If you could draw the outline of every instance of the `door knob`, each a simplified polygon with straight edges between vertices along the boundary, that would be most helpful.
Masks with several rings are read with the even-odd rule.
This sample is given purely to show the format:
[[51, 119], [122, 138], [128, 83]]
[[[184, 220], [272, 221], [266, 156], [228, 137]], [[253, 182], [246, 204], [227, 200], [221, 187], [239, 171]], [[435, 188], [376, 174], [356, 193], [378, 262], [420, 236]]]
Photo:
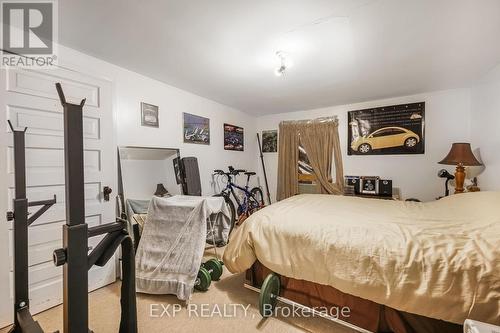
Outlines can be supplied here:
[[111, 192], [112, 194], [112, 190], [109, 186], [105, 186], [103, 189], [104, 201], [109, 201], [110, 197]]

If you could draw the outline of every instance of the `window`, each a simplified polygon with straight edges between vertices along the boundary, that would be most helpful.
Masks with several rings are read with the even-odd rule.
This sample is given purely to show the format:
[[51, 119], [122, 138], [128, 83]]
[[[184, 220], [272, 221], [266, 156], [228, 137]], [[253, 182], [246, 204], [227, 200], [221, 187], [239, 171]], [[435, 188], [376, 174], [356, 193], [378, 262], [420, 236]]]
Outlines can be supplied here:
[[377, 131], [372, 134], [372, 137], [378, 137], [390, 135], [392, 134], [392, 129], [385, 129]]
[[405, 131], [401, 129], [398, 129], [394, 128], [393, 130], [392, 128], [392, 133], [393, 135], [397, 135], [405, 133]]
[[310, 164], [309, 157], [308, 159], [307, 153], [301, 144], [299, 142], [299, 153], [298, 166], [299, 176], [298, 174], [299, 183], [311, 184], [314, 183], [315, 178], [312, 167]]

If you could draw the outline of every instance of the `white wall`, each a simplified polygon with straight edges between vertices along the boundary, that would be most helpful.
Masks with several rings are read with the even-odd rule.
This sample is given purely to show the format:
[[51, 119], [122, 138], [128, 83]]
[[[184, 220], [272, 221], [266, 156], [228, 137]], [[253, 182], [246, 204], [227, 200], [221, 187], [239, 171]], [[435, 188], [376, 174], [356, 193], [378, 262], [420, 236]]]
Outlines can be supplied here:
[[121, 166], [123, 181], [124, 194], [126, 199], [136, 199], [149, 200], [155, 191], [157, 184], [162, 183], [171, 194], [181, 194], [181, 186], [176, 184], [172, 158], [160, 160], [121, 160]]
[[[258, 157], [255, 133], [256, 118], [232, 108], [165, 84], [136, 73], [67, 48], [63, 47], [60, 50], [60, 60], [63, 64], [99, 77], [108, 78], [113, 84], [113, 102], [116, 120], [115, 125], [118, 145], [142, 146], [180, 148], [181, 157], [194, 156], [198, 158], [202, 183], [202, 189], [204, 196], [213, 194], [211, 183], [211, 174], [214, 169], [226, 169], [229, 164], [237, 168], [250, 169], [254, 168], [254, 160]], [[183, 143], [183, 112], [199, 115], [210, 119], [211, 140], [210, 145], [188, 144]], [[230, 123], [244, 128], [245, 152], [227, 151], [223, 150], [223, 123]], [[146, 127], [140, 126], [140, 105], [141, 101], [159, 106], [159, 128]]]
[[[393, 180], [393, 186], [400, 188], [402, 196], [406, 198], [414, 197], [425, 201], [432, 200], [444, 193], [444, 184], [437, 176], [437, 171], [444, 166], [437, 164], [448, 152], [453, 142], [470, 140], [470, 89], [457, 89], [382, 100], [295, 112], [263, 116], [258, 118], [257, 127], [259, 131], [264, 130], [277, 129], [280, 120], [288, 120], [309, 119], [319, 117], [335, 115], [339, 116], [339, 132], [343, 157], [345, 175], [374, 175]], [[347, 147], [347, 111], [422, 101], [426, 101], [425, 122], [425, 154], [419, 155], [348, 156], [346, 151]], [[277, 153], [264, 153], [272, 200], [276, 198]]]
[[482, 78], [472, 89], [472, 99], [471, 110], [472, 114], [471, 131], [473, 146], [478, 147], [478, 153], [485, 167], [484, 172], [478, 176], [480, 186], [482, 190], [500, 190], [500, 179], [497, 174], [500, 169], [500, 134], [499, 130], [500, 118], [500, 65], [499, 65]]

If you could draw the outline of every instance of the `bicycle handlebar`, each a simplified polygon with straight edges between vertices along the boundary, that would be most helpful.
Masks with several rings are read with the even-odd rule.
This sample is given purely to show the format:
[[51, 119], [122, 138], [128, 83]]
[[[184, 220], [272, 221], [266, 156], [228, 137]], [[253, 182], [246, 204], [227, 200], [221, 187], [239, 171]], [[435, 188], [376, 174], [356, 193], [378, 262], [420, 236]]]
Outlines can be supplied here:
[[247, 171], [243, 169], [234, 169], [234, 168], [230, 166], [229, 168], [229, 172], [225, 172], [222, 170], [218, 169], [214, 170], [215, 175], [216, 174], [223, 175], [233, 175], [235, 176], [245, 172]]

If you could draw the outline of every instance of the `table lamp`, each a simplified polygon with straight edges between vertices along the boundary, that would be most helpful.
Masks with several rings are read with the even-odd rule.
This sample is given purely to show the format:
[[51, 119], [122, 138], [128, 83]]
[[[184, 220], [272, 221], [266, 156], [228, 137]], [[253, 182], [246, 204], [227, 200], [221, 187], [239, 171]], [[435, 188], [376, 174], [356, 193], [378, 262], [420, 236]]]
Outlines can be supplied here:
[[470, 143], [453, 143], [451, 148], [448, 154], [439, 164], [452, 165], [456, 165], [455, 180], [456, 187], [455, 188], [455, 194], [462, 193], [464, 192], [465, 170], [464, 166], [478, 166], [483, 165], [476, 158], [472, 152], [471, 148]]

